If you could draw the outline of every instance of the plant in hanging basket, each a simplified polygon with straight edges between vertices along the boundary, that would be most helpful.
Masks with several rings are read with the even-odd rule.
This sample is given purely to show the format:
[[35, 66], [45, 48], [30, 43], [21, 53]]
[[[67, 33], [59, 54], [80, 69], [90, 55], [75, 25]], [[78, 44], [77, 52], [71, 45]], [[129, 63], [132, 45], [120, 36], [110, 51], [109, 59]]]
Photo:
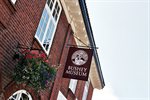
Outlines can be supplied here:
[[56, 73], [56, 69], [53, 67], [49, 66], [49, 63], [48, 65], [46, 57], [44, 53], [39, 54], [34, 52], [28, 51], [20, 53], [16, 54], [19, 55], [17, 64], [14, 69], [14, 73], [13, 75], [14, 81], [18, 84], [24, 84], [24, 82], [27, 86], [31, 87], [37, 91], [45, 89], [47, 86], [48, 88], [48, 84], [53, 81]]

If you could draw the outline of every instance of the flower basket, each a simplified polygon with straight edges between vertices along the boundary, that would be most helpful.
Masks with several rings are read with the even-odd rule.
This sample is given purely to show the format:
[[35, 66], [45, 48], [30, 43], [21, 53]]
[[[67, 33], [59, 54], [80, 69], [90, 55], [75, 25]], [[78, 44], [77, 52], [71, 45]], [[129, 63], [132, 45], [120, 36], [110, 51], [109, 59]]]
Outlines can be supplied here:
[[16, 53], [15, 57], [17, 54], [18, 59], [17, 64], [14, 69], [14, 73], [13, 75], [14, 81], [18, 84], [25, 84], [30, 87], [31, 87], [37, 91], [43, 90], [44, 89], [48, 87], [50, 82], [53, 82], [54, 78], [55, 78], [56, 70], [55, 68], [50, 66], [47, 62], [48, 62], [44, 53], [39, 54], [34, 52], [28, 51], [20, 53]]

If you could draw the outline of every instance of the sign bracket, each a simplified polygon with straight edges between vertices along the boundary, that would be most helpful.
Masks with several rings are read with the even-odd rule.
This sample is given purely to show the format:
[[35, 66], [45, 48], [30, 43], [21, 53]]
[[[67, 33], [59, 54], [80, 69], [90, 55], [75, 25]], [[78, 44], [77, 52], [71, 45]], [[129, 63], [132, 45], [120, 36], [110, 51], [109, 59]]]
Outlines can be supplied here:
[[85, 46], [81, 45], [77, 45], [67, 44], [67, 47], [78, 47], [83, 48], [96, 49], [100, 49], [98, 47], [92, 46], [86, 46], [88, 45]]

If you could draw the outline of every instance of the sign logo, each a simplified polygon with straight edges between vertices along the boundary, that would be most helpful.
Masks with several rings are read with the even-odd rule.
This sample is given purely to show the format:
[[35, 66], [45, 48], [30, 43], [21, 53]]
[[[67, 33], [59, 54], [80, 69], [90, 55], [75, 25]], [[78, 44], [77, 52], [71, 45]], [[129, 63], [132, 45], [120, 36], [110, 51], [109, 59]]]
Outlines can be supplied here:
[[67, 60], [65, 66], [64, 70], [63, 75], [64, 78], [68, 78], [82, 80], [87, 81], [88, 79], [90, 68], [92, 57], [93, 53], [93, 49], [78, 48], [74, 47], [70, 47], [68, 54]]
[[78, 50], [73, 53], [71, 58], [72, 62], [73, 63], [78, 66], [84, 65], [86, 63], [88, 59], [88, 54], [83, 50]]

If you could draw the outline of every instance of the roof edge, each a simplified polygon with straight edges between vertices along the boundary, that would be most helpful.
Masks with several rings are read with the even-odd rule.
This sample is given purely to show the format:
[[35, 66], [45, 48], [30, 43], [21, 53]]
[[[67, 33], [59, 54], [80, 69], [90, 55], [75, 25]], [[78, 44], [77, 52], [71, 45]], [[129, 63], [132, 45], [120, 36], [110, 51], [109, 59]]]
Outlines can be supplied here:
[[[85, 25], [86, 31], [87, 29], [87, 33], [90, 43], [91, 47], [96, 47], [95, 41], [94, 38], [92, 29], [89, 17], [87, 8], [85, 0], [78, 0], [79, 2], [80, 7], [82, 14]], [[94, 56], [96, 64], [97, 72], [98, 70], [99, 77], [101, 81], [102, 89], [105, 85], [105, 84], [102, 72], [100, 63], [97, 51], [98, 50], [94, 49]]]

